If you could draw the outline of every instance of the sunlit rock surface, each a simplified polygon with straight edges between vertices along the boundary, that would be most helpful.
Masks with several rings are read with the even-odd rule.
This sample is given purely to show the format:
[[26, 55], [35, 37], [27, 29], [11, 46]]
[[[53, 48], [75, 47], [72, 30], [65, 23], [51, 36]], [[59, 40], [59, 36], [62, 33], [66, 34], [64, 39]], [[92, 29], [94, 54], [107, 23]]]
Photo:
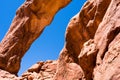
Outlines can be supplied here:
[[44, 0], [27, 0], [18, 10], [10, 28], [6, 35], [0, 44], [0, 79], [5, 80], [60, 80], [120, 80], [120, 54], [119, 56], [120, 50], [120, 0], [87, 0], [78, 14], [77, 14], [72, 18], [71, 19], [66, 30], [66, 35], [65, 37], [66, 41], [64, 47], [61, 51], [58, 60], [54, 61], [39, 62], [35, 64], [26, 71], [21, 77], [17, 77], [16, 75], [20, 67], [21, 58], [23, 57], [25, 53], [29, 48], [32, 43], [36, 38], [40, 36], [46, 25], [50, 24], [56, 12], [67, 5], [70, 1], [71, 0], [48, 0], [50, 1]]
[[15, 74], [17, 73], [20, 67], [21, 58], [23, 57], [25, 53], [30, 47], [34, 40], [38, 38], [46, 26], [50, 24], [54, 16], [59, 10], [67, 5], [71, 0], [26, 0], [24, 4], [17, 10], [15, 18], [14, 18], [9, 30], [8, 31], [6, 35], [3, 39], [1, 43], [0, 44], [0, 68]]

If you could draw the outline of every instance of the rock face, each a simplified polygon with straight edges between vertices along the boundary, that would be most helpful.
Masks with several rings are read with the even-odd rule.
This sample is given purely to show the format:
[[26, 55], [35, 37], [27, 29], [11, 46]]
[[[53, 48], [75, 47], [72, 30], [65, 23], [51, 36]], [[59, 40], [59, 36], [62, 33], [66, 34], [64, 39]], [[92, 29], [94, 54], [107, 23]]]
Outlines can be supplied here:
[[[120, 80], [120, 54], [119, 56], [120, 50], [120, 0], [112, 0], [106, 13], [103, 19], [103, 20], [99, 26], [97, 31], [95, 35], [94, 42], [95, 40], [96, 45], [99, 50], [97, 54], [96, 63], [97, 64], [95, 69], [94, 70], [94, 80], [98, 80], [99, 77], [99, 80]], [[104, 33], [104, 37], [103, 35]]]
[[[53, 61], [39, 62], [38, 63], [34, 65], [20, 77], [16, 77], [15, 75], [18, 71], [20, 66], [20, 61], [21, 59], [32, 43], [41, 33], [45, 27], [47, 25], [51, 22], [53, 17], [58, 10], [66, 5], [71, 1], [69, 0], [61, 0], [57, 1], [53, 0], [45, 1], [47, 0], [27, 0], [18, 10], [15, 18], [8, 32], [3, 40], [0, 44], [0, 69], [1, 67], [0, 73], [5, 73], [1, 75], [0, 76], [1, 79], [6, 78], [4, 79], [21, 80], [74, 80], [120, 80], [120, 54], [119, 56], [120, 50], [120, 0], [88, 0], [84, 5], [80, 12], [70, 20], [66, 32], [66, 41], [64, 47], [61, 52], [60, 55], [59, 59], [57, 61]], [[43, 4], [44, 5], [39, 5], [39, 4]], [[46, 8], [42, 7], [46, 6]]]
[[4, 38], [0, 44], [0, 68], [9, 71], [11, 73], [17, 73], [20, 67], [21, 58], [23, 57], [25, 53], [29, 48], [30, 46], [36, 38], [38, 38], [46, 26], [51, 23], [52, 20], [57, 11], [59, 10], [68, 4], [71, 0], [38, 0], [26, 0], [26, 2], [17, 10], [16, 15], [11, 25], [9, 30]]

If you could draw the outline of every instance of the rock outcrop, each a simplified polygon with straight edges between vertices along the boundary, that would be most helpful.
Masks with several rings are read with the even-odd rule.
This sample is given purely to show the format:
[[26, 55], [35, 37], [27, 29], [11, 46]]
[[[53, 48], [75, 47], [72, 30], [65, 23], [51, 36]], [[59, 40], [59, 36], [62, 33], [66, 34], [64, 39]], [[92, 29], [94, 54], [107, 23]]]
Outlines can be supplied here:
[[57, 66], [57, 61], [47, 61], [45, 62], [39, 62], [31, 67], [32, 68], [27, 69], [29, 70], [25, 72], [22, 76], [22, 80], [34, 80], [32, 79], [39, 80], [53, 80], [54, 76], [56, 72]]
[[120, 80], [120, 54], [119, 56], [120, 50], [120, 0], [111, 0], [111, 2], [107, 11], [100, 25], [99, 26], [94, 38], [94, 42], [95, 42], [98, 49], [99, 50], [97, 54], [96, 67], [94, 70], [94, 80]]
[[[93, 70], [93, 66], [95, 66], [95, 63], [91, 62], [91, 66], [87, 66], [84, 64], [88, 64], [89, 65], [87, 61], [85, 62], [84, 60], [86, 57], [85, 58], [83, 54], [83, 56], [80, 61], [79, 61], [78, 57], [83, 46], [84, 42], [85, 42], [90, 39], [93, 39], [96, 31], [105, 14], [110, 2], [110, 0], [91, 0], [86, 2], [81, 10], [77, 15], [73, 17], [68, 25], [68, 27], [66, 31], [66, 42], [64, 47], [62, 51], [61, 52], [59, 59], [57, 72], [56, 76], [57, 80], [62, 80], [66, 79], [66, 77], [67, 76], [69, 76], [69, 74], [74, 73], [72, 72], [76, 73], [72, 78], [66, 80], [82, 79], [80, 75], [79, 77], [80, 73], [81, 75], [85, 75], [85, 77], [89, 78], [90, 80], [90, 78], [92, 74], [91, 74]], [[75, 68], [68, 70], [69, 67], [71, 63], [76, 65], [76, 67], [80, 67], [81, 67], [84, 73], [84, 74], [80, 72], [82, 72], [80, 69], [80, 68], [78, 73], [74, 70]], [[66, 75], [65, 77], [63, 75], [62, 77], [63, 72], [65, 72], [64, 75]], [[95, 54], [94, 56], [96, 56]], [[80, 66], [79, 65], [80, 62]], [[61, 76], [61, 79], [60, 77]]]
[[[39, 62], [30, 68], [20, 77], [18, 77], [14, 75], [18, 72], [20, 65], [20, 61], [21, 59], [32, 43], [41, 33], [45, 27], [46, 25], [50, 24], [51, 21], [55, 14], [58, 10], [66, 5], [71, 1], [69, 0], [58, 0], [60, 1], [51, 0], [47, 1], [43, 0], [28, 0], [18, 9], [17, 14], [8, 32], [3, 40], [0, 44], [0, 69], [1, 67], [0, 73], [4, 73], [5, 74], [0, 74], [0, 78], [3, 79], [22, 80], [76, 80], [120, 80], [120, 54], [119, 56], [120, 50], [120, 0], [88, 0], [84, 5], [79, 13], [71, 19], [68, 25], [66, 32], [66, 41], [64, 47], [60, 53], [59, 59], [57, 61], [53, 61]], [[43, 4], [44, 5], [39, 5], [39, 3]], [[46, 8], [42, 7], [46, 6]]]
[[71, 0], [38, 0], [26, 0], [26, 2], [17, 10], [16, 15], [11, 25], [9, 30], [4, 38], [0, 44], [0, 68], [8, 71], [15, 74], [17, 73], [20, 67], [21, 58], [23, 57], [25, 53], [29, 48], [30, 46], [36, 38], [38, 38], [46, 26], [50, 24], [53, 18], [57, 11], [58, 11], [62, 8], [66, 6]]

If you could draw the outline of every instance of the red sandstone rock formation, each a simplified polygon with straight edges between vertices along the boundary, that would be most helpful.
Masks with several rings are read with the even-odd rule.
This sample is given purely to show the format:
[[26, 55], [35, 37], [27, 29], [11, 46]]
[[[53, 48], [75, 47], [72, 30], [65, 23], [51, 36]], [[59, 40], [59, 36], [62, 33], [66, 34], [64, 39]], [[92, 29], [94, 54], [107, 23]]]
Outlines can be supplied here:
[[27, 72], [26, 72], [22, 75], [22, 79], [25, 80], [25, 79], [28, 80], [34, 80], [32, 79], [41, 80], [53, 80], [55, 73], [56, 73], [57, 65], [58, 62], [56, 61], [47, 61], [45, 62], [39, 62], [31, 67], [32, 68], [29, 68]]
[[[81, 10], [77, 15], [73, 17], [68, 25], [68, 27], [66, 31], [66, 42], [64, 47], [59, 58], [58, 67], [56, 77], [57, 80], [63, 80], [67, 78], [62, 75], [63, 73], [64, 72], [65, 72], [64, 75], [68, 76], [71, 75], [73, 74], [71, 73], [76, 73], [76, 74], [69, 79], [68, 77], [68, 80], [81, 79], [82, 79], [82, 77], [78, 75], [85, 75], [84, 77], [88, 78], [90, 79], [92, 75], [93, 67], [96, 65], [93, 62], [88, 60], [87, 62], [89, 66], [85, 65], [86, 63], [84, 59], [87, 57], [85, 57], [80, 56], [82, 57], [79, 62], [78, 58], [78, 54], [79, 55], [84, 43], [85, 42], [90, 39], [93, 39], [95, 32], [103, 18], [104, 15], [109, 5], [110, 1], [110, 0], [106, 2], [106, 0], [97, 0], [99, 1], [93, 0], [91, 0], [86, 2]], [[74, 71], [75, 68], [71, 68], [70, 71], [68, 68], [72, 65], [69, 65], [74, 63], [75, 65], [73, 66], [77, 67], [82, 67], [81, 68], [79, 68], [78, 72], [77, 74], [75, 69]], [[91, 65], [89, 65], [88, 61], [89, 61]], [[81, 71], [81, 69], [82, 68], [83, 71]], [[80, 62], [80, 66], [79, 64]], [[84, 73], [81, 73], [82, 72]]]
[[[47, 25], [51, 22], [53, 17], [58, 10], [66, 5], [71, 1], [69, 0], [58, 0], [60, 1], [51, 0], [47, 1], [43, 0], [27, 0], [17, 12], [17, 14], [7, 34], [3, 40], [0, 44], [0, 68], [4, 70], [0, 70], [0, 77], [2, 80], [4, 79], [19, 80], [34, 80], [32, 79], [41, 80], [120, 80], [120, 54], [119, 56], [120, 50], [120, 0], [88, 0], [84, 5], [80, 12], [75, 16], [71, 19], [66, 31], [66, 41], [64, 47], [61, 52], [60, 55], [59, 59], [56, 61], [39, 62], [26, 71], [21, 77], [17, 77], [13, 74], [10, 73], [16, 73], [19, 69], [19, 64], [21, 59], [24, 54], [28, 49], [33, 41], [40, 35], [42, 31], [45, 27]], [[49, 11], [49, 9], [51, 5], [55, 8]], [[45, 9], [41, 7], [46, 6], [46, 9]], [[39, 3], [42, 3], [43, 5], [39, 5]], [[38, 32], [35, 32], [37, 28]], [[13, 66], [14, 67], [12, 69], [11, 66]], [[33, 22], [35, 21], [36, 23]], [[28, 33], [30, 34], [25, 34]]]
[[46, 26], [50, 24], [54, 16], [58, 10], [59, 10], [68, 4], [71, 0], [28, 0], [17, 10], [16, 15], [11, 25], [9, 30], [4, 38], [0, 44], [0, 68], [9, 71], [11, 73], [17, 73], [20, 67], [21, 58], [23, 57], [25, 53], [29, 48], [30, 46], [36, 38], [38, 38]]

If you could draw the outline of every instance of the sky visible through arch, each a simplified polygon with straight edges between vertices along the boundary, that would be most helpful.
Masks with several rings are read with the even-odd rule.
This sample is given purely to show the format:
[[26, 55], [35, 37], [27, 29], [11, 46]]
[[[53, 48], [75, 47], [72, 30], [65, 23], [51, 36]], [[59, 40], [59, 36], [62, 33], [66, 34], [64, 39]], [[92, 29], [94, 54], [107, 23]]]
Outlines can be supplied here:
[[[46, 27], [46, 28], [40, 37], [32, 44], [30, 49], [27, 52], [23, 58], [21, 64], [21, 68], [18, 74], [19, 75], [20, 75], [25, 71], [31, 66], [37, 62], [40, 61], [52, 60], [56, 60], [59, 56], [59, 54], [64, 45], [65, 39], [65, 31], [70, 19], [79, 12], [82, 6], [86, 0], [72, 0], [72, 1], [69, 5], [62, 9], [55, 15], [54, 19], [50, 25]], [[16, 11], [25, 0], [0, 0], [0, 12], [0, 41], [2, 41], [2, 40], [10, 26], [13, 19], [15, 15]]]

